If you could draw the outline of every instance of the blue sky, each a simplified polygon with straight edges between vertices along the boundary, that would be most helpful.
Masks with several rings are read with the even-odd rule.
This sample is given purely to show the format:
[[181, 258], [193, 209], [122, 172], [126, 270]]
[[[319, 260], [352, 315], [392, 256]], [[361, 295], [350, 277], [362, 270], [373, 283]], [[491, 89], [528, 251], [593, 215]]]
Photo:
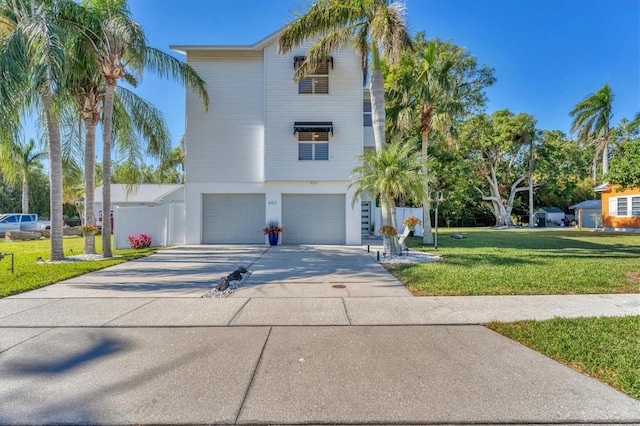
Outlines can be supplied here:
[[[478, 59], [479, 63], [494, 67], [497, 83], [487, 91], [489, 99], [488, 112], [506, 108], [515, 113], [524, 112], [536, 117], [540, 129], [559, 129], [568, 134], [570, 129], [569, 111], [583, 98], [608, 83], [615, 94], [613, 124], [623, 117], [630, 118], [640, 111], [640, 1], [634, 0], [407, 0], [407, 15], [411, 34], [424, 30], [428, 37], [438, 37], [468, 48]], [[292, 11], [303, 10], [305, 2], [298, 0], [129, 0], [132, 15], [145, 29], [149, 45], [170, 52], [169, 45], [201, 44], [252, 44], [280, 28], [292, 19]], [[135, 91], [164, 112], [175, 145], [184, 132], [184, 89], [176, 83], [156, 79], [149, 75]]]

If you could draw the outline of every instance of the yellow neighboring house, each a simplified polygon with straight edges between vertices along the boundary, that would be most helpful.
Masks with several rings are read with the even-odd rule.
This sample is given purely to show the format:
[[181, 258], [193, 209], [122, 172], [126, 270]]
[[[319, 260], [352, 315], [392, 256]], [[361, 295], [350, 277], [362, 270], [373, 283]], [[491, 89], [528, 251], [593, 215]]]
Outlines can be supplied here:
[[627, 189], [621, 191], [617, 185], [613, 184], [605, 183], [593, 189], [601, 194], [602, 208], [602, 218], [604, 231], [640, 232], [640, 188]]

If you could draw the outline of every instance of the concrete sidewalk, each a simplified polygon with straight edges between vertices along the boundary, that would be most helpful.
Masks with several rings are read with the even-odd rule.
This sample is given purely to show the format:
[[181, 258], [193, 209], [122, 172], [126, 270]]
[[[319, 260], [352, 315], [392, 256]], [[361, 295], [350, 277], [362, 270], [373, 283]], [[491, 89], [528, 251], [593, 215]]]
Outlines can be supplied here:
[[176, 297], [140, 298], [37, 298], [15, 297], [0, 299], [0, 327], [170, 327], [174, 326], [213, 327], [236, 326], [293, 326], [406, 325], [479, 325], [494, 321], [509, 322], [518, 320], [610, 316], [640, 315], [640, 294], [616, 295], [524, 296], [425, 297], [315, 298], [278, 298], [270, 297], [213, 299]]
[[[199, 246], [165, 250], [146, 259], [130, 262], [0, 301], [0, 424], [301, 424], [640, 424], [640, 402], [481, 326], [491, 320], [546, 319], [556, 317], [640, 315], [640, 295], [414, 297], [359, 247], [331, 247]], [[228, 299], [200, 298], [220, 275], [226, 275], [242, 263], [254, 272], [245, 286]]]
[[22, 328], [0, 329], [4, 339], [22, 342], [0, 354], [0, 424], [434, 424], [640, 424], [640, 402], [480, 326], [314, 327], [54, 328], [28, 329]]

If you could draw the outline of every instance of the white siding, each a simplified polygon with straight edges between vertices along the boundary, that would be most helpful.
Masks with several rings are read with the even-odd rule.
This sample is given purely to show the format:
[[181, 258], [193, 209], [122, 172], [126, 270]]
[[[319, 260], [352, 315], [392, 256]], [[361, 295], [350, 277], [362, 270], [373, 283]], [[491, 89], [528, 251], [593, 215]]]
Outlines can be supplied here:
[[[207, 82], [210, 99], [209, 112], [205, 113], [199, 98], [194, 93], [187, 93], [186, 130], [186, 183], [185, 187], [186, 221], [185, 244], [204, 243], [203, 235], [207, 233], [203, 215], [205, 194], [266, 194], [262, 213], [265, 220], [275, 219], [283, 222], [283, 194], [318, 194], [337, 195], [344, 200], [339, 227], [342, 237], [335, 240], [350, 244], [361, 244], [361, 223], [360, 200], [355, 200], [355, 209], [351, 203], [355, 189], [349, 187], [351, 171], [356, 167], [363, 148], [363, 126], [361, 57], [351, 49], [334, 52], [334, 68], [329, 70], [329, 94], [298, 94], [298, 84], [293, 81], [294, 68], [293, 57], [306, 54], [307, 45], [284, 56], [278, 54], [275, 40], [260, 51], [188, 50], [188, 61]], [[295, 121], [329, 121], [333, 123], [334, 135], [329, 139], [329, 161], [298, 161], [298, 138], [292, 133]]]
[[182, 187], [161, 199], [159, 202], [164, 203], [184, 202], [185, 196], [185, 192], [184, 187]]
[[[293, 57], [306, 54], [306, 46], [293, 51], [290, 55], [283, 56], [277, 54], [277, 46], [273, 44], [265, 49], [266, 131], [266, 181], [302, 181], [347, 180], [356, 164], [357, 158], [362, 153], [363, 139], [362, 100], [362, 81], [361, 62], [359, 56], [352, 49], [333, 52], [334, 66], [329, 71], [329, 94], [298, 94], [298, 85], [293, 80], [294, 68]], [[329, 138], [329, 161], [298, 161], [298, 139], [293, 133], [293, 126], [295, 121], [331, 121], [334, 127], [334, 135]]]
[[130, 248], [128, 237], [132, 235], [138, 235], [144, 233], [152, 238], [152, 246], [168, 246], [185, 244], [185, 204], [175, 203], [152, 206], [118, 207], [114, 208], [114, 241], [116, 249]]
[[186, 106], [186, 182], [206, 181], [249, 182], [259, 182], [264, 180], [264, 88], [263, 52], [189, 52], [188, 61], [198, 72], [206, 82], [210, 100], [209, 111], [205, 113], [200, 98], [195, 94], [188, 92]]

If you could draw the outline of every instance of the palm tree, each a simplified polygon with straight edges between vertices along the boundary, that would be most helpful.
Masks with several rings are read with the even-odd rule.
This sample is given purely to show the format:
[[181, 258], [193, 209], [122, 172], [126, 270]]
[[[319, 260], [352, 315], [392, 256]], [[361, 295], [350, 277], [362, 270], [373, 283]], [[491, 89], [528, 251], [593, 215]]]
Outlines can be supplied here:
[[[0, 2], [0, 80], [2, 84], [0, 90], [0, 105], [4, 105], [3, 109], [10, 105], [23, 112], [35, 108], [40, 110], [46, 124], [49, 152], [51, 227], [51, 260], [64, 260], [63, 241], [62, 162], [60, 129], [57, 109], [54, 103], [62, 86], [59, 85], [65, 64], [65, 53], [61, 40], [65, 39], [66, 26], [72, 21], [60, 17], [77, 9], [78, 5], [72, 0], [14, 0]], [[9, 114], [3, 113], [3, 118]]]
[[[70, 129], [69, 133], [70, 137], [66, 138], [66, 150], [70, 153], [75, 153], [82, 157], [77, 159], [84, 164], [84, 184], [83, 221], [84, 225], [95, 225], [94, 207], [95, 203], [95, 157], [96, 129], [101, 117], [104, 94], [104, 83], [95, 56], [86, 50], [86, 36], [82, 33], [78, 33], [67, 42], [67, 47], [72, 54], [65, 76], [65, 86], [74, 108], [69, 112], [68, 119], [64, 124]], [[94, 233], [86, 233], [84, 240], [84, 254], [96, 254]], [[82, 131], [84, 127], [84, 143], [82, 143]], [[70, 154], [65, 157], [69, 160], [74, 156]], [[71, 146], [76, 140], [75, 151]], [[70, 193], [75, 195], [77, 187]]]
[[[482, 108], [486, 101], [485, 88], [492, 85], [495, 81], [493, 68], [478, 65], [476, 58], [466, 49], [449, 42], [442, 42], [437, 39], [427, 40], [423, 32], [419, 32], [412, 41], [413, 49], [406, 49], [398, 65], [390, 69], [386, 75], [390, 104], [387, 112], [392, 129], [404, 130], [417, 127], [420, 133], [423, 157], [427, 155], [430, 142], [435, 131], [445, 132], [447, 144], [457, 147], [455, 125], [456, 121], [474, 111]], [[424, 244], [433, 244], [429, 207], [429, 202], [426, 198], [423, 202]]]
[[[409, 51], [406, 57], [409, 61], [394, 77], [389, 92], [392, 99], [391, 117], [392, 121], [397, 123], [403, 115], [411, 119], [413, 113], [420, 118], [420, 129], [423, 157], [427, 157], [430, 136], [433, 129], [439, 124], [446, 124], [452, 116], [461, 114], [463, 109], [459, 99], [455, 97], [453, 76], [452, 70], [461, 53], [461, 50], [455, 50], [453, 55], [444, 57], [439, 40], [433, 40], [428, 42], [424, 48], [419, 51], [416, 59]], [[430, 209], [427, 189], [423, 204], [423, 221], [424, 227], [423, 244], [433, 244], [434, 240], [431, 230]], [[428, 174], [426, 167], [421, 173]]]
[[[381, 69], [383, 56], [391, 65], [399, 59], [403, 47], [409, 43], [405, 14], [405, 5], [402, 1], [374, 0], [316, 0], [305, 14], [299, 16], [296, 20], [284, 27], [279, 39], [279, 53], [285, 54], [309, 39], [320, 38], [309, 50], [305, 60], [296, 73], [296, 78], [301, 79], [329, 57], [334, 50], [352, 44], [354, 48], [362, 57], [364, 75], [369, 70], [371, 75], [370, 86], [372, 110], [372, 121], [376, 151], [381, 152], [386, 141], [385, 130], [385, 108], [383, 75]], [[369, 68], [368, 59], [371, 54], [371, 63]]]
[[31, 139], [25, 144], [16, 143], [12, 144], [7, 143], [2, 145], [0, 161], [0, 168], [8, 182], [15, 184], [21, 181], [22, 187], [22, 213], [29, 213], [29, 178], [33, 170], [38, 169], [42, 167], [40, 160], [48, 155], [46, 151], [40, 151], [36, 149], [36, 143], [34, 139]]
[[[386, 143], [385, 126], [386, 121], [384, 84], [382, 72], [382, 57], [389, 63], [394, 65], [400, 58], [403, 48], [410, 43], [406, 23], [405, 13], [406, 7], [402, 1], [376, 0], [316, 0], [309, 8], [307, 12], [283, 28], [279, 38], [279, 54], [286, 54], [309, 39], [318, 39], [309, 49], [304, 62], [296, 71], [295, 78], [299, 80], [303, 78], [328, 59], [334, 50], [351, 45], [361, 55], [363, 76], [370, 71], [370, 93], [372, 112], [372, 126], [376, 152], [381, 153]], [[392, 214], [383, 215], [383, 225], [392, 226], [391, 218]], [[371, 64], [367, 61], [371, 54]]]
[[[108, 219], [111, 206], [110, 184], [111, 180], [111, 152], [114, 111], [114, 97], [118, 80], [124, 78], [128, 79], [132, 75], [141, 76], [144, 69], [157, 73], [162, 77], [169, 77], [182, 83], [198, 92], [206, 108], [208, 107], [208, 96], [204, 81], [190, 66], [159, 50], [147, 46], [143, 30], [131, 17], [126, 0], [115, 0], [107, 2], [100, 0], [84, 0], [83, 5], [95, 16], [95, 22], [100, 22], [99, 27], [92, 29], [94, 34], [91, 39], [106, 86], [103, 109], [103, 210]], [[112, 257], [111, 242], [110, 238], [103, 238], [103, 257]], [[103, 235], [111, 235], [110, 220], [103, 222]]]
[[[426, 167], [428, 160], [415, 150], [411, 144], [396, 141], [385, 146], [380, 153], [373, 150], [367, 150], [360, 158], [362, 165], [355, 168], [352, 172], [354, 179], [350, 186], [355, 186], [356, 190], [353, 197], [352, 207], [361, 196], [367, 194], [379, 196], [381, 204], [384, 224], [391, 224], [395, 227], [396, 220], [395, 215], [395, 199], [400, 197], [420, 199], [426, 196], [428, 176], [419, 172]], [[392, 241], [392, 252], [400, 255], [400, 248], [396, 237]]]
[[604, 176], [608, 172], [609, 163], [610, 121], [612, 117], [612, 104], [614, 96], [609, 85], [607, 83], [594, 94], [589, 95], [579, 102], [569, 114], [573, 118], [571, 132], [578, 132], [578, 138], [585, 142], [594, 144], [596, 148], [594, 156], [594, 183], [596, 183], [596, 178], [595, 165], [602, 153], [602, 172]]

